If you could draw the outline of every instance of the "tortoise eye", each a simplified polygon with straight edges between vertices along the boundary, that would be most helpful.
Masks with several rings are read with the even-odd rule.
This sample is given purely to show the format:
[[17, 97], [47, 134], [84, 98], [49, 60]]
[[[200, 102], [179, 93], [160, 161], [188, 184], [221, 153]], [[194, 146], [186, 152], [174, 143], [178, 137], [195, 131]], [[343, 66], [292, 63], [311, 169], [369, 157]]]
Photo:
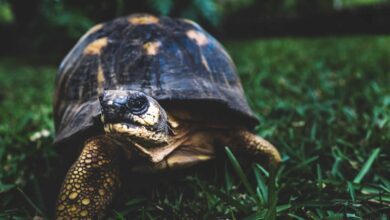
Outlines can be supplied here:
[[148, 107], [148, 101], [146, 97], [142, 96], [136, 96], [138, 97], [133, 97], [129, 99], [126, 106], [130, 110], [132, 114], [138, 115], [142, 115], [143, 114], [147, 111]]

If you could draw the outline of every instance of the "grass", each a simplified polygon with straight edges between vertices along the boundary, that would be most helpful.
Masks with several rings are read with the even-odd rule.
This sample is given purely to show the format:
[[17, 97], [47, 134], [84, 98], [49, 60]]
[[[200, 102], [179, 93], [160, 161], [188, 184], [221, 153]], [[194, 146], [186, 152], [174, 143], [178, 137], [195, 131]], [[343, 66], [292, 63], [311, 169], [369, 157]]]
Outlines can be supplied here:
[[[109, 215], [113, 219], [128, 219], [135, 216], [139, 219], [271, 219], [275, 216], [279, 219], [387, 219], [390, 212], [390, 85], [390, 37], [340, 37], [336, 38], [259, 40], [247, 42], [227, 42], [226, 46], [236, 63], [250, 104], [260, 117], [262, 123], [257, 128], [258, 133], [276, 145], [282, 153], [283, 163], [274, 178], [262, 165], [240, 166], [235, 157], [227, 151], [223, 161], [214, 162], [187, 171], [163, 174], [150, 177], [136, 177], [141, 184], [141, 188], [127, 187]], [[51, 143], [53, 136], [51, 105], [55, 68], [28, 64], [11, 59], [1, 59], [0, 67], [0, 218], [23, 219], [39, 216], [49, 217], [54, 201], [52, 179], [62, 178], [57, 169], [61, 157]]]

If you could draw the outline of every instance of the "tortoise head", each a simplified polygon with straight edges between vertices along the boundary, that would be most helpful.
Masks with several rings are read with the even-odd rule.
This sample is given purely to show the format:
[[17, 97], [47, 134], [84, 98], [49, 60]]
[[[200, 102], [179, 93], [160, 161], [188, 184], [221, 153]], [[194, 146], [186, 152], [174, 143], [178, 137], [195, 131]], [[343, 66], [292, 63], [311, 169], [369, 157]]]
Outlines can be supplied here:
[[131, 143], [141, 145], [145, 147], [151, 147], [160, 146], [166, 144], [169, 136], [169, 128], [167, 120], [167, 115], [165, 111], [155, 99], [139, 91], [127, 90], [107, 90], [99, 97], [102, 113], [101, 119], [106, 133]]

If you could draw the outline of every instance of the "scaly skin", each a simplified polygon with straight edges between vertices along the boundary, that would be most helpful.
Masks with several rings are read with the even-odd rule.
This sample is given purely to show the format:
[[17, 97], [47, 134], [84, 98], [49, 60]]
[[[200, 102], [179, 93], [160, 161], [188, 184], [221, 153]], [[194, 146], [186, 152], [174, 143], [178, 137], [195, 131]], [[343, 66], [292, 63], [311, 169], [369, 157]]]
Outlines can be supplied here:
[[56, 210], [56, 219], [102, 219], [106, 209], [112, 201], [115, 194], [121, 186], [120, 173], [120, 148], [111, 140], [103, 136], [99, 136], [88, 140], [85, 144], [81, 154], [75, 163], [70, 168], [65, 178], [58, 198]]
[[[226, 146], [231, 147], [237, 151], [246, 153], [252, 155], [256, 157], [261, 156], [265, 156], [269, 161], [270, 167], [276, 168], [280, 162], [281, 158], [279, 153], [277, 149], [271, 144], [267, 141], [259, 136], [248, 131], [244, 129], [238, 129], [236, 130], [232, 130], [224, 133], [219, 136], [219, 142]], [[259, 162], [261, 161], [256, 161]]]

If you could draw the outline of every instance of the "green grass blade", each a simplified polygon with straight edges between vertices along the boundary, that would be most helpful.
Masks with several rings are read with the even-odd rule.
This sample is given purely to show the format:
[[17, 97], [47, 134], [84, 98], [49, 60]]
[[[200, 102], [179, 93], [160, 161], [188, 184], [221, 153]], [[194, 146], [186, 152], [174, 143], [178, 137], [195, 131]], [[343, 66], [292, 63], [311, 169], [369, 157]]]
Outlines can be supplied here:
[[269, 172], [263, 167], [259, 164], [256, 164], [255, 167], [261, 171], [263, 172], [266, 177], [269, 177]]
[[230, 161], [233, 167], [243, 184], [249, 194], [254, 198], [256, 198], [256, 194], [254, 190], [252, 188], [250, 184], [248, 179], [244, 173], [239, 163], [231, 151], [228, 147], [225, 147], [225, 150]]
[[354, 178], [353, 183], [357, 184], [361, 183], [362, 180], [369, 171], [373, 163], [378, 156], [380, 152], [380, 148], [377, 148], [373, 150], [370, 156], [356, 177]]
[[352, 183], [348, 181], [347, 186], [348, 186], [348, 190], [350, 194], [352, 201], [354, 202], [356, 201], [355, 190]]
[[126, 206], [131, 207], [133, 207], [141, 204], [147, 201], [147, 199], [145, 198], [135, 198], [131, 199], [126, 202]]
[[229, 172], [228, 168], [227, 163], [225, 163], [225, 167], [224, 171], [225, 177], [226, 193], [227, 191], [228, 195], [231, 190], [232, 190], [233, 186], [233, 179], [230, 172]]
[[116, 214], [115, 215], [116, 219], [125, 220], [126, 219], [123, 214], [115, 210], [112, 211]]
[[362, 193], [369, 196], [372, 201], [376, 200], [377, 202], [390, 204], [390, 195], [389, 193], [385, 193], [380, 189], [379, 189], [372, 187], [366, 186], [361, 189], [361, 193]]
[[266, 211], [264, 210], [260, 210], [262, 211], [259, 211], [253, 214], [242, 219], [243, 220], [254, 220], [265, 219]]
[[26, 200], [34, 209], [39, 215], [43, 215], [43, 212], [39, 209], [37, 205], [35, 205], [35, 204], [18, 186], [17, 189], [22, 195]]
[[290, 213], [287, 215], [293, 219], [301, 220], [305, 220], [305, 219], [297, 215]]
[[314, 156], [312, 157], [311, 157], [301, 162], [297, 165], [293, 167], [289, 170], [287, 172], [286, 171], [284, 175], [287, 175], [294, 171], [302, 168], [309, 165], [310, 164], [315, 161], [318, 160], [319, 156]]
[[321, 168], [320, 164], [317, 163], [316, 167], [317, 173], [317, 185], [320, 190], [322, 189], [323, 185], [323, 180]]
[[280, 205], [276, 207], [277, 214], [278, 213], [279, 213], [287, 210], [291, 208], [293, 206], [290, 204], [283, 204], [285, 205]]
[[266, 199], [263, 195], [259, 187], [258, 188], [257, 186], [256, 191], [259, 201], [259, 205], [260, 207], [264, 207], [264, 206], [266, 203]]
[[269, 204], [267, 212], [265, 219], [268, 220], [273, 220], [277, 217], [276, 216], [277, 196], [275, 178], [277, 171], [278, 170], [274, 167], [271, 167], [270, 175], [269, 180], [268, 191], [268, 198]]
[[[268, 190], [265, 179], [261, 173], [262, 172], [259, 168], [259, 166], [255, 166], [254, 171], [255, 176], [257, 184], [257, 188], [259, 192], [259, 196], [261, 204], [261, 205], [265, 205], [268, 204]], [[268, 175], [268, 172], [267, 173]]]

